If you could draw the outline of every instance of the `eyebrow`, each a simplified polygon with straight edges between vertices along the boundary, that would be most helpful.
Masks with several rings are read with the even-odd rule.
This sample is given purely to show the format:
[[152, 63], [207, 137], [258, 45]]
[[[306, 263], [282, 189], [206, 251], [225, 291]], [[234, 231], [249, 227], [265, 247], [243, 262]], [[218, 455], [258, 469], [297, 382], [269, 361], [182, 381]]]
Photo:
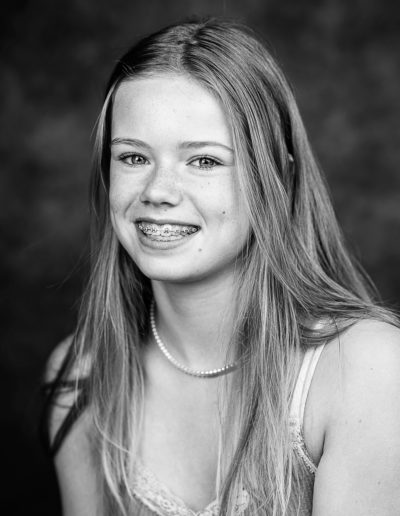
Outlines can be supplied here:
[[232, 153], [234, 152], [232, 148], [226, 145], [219, 142], [213, 141], [184, 141], [179, 144], [180, 149], [181, 148], [196, 149], [209, 146], [220, 147]]
[[[216, 141], [183, 141], [178, 144], [178, 148], [189, 149], [197, 149], [209, 146], [220, 147], [232, 153], [234, 153], [233, 149], [226, 145]], [[125, 144], [138, 146], [144, 148], [148, 149], [152, 148], [145, 142], [139, 139], [125, 138], [115, 138], [111, 141], [111, 145]]]

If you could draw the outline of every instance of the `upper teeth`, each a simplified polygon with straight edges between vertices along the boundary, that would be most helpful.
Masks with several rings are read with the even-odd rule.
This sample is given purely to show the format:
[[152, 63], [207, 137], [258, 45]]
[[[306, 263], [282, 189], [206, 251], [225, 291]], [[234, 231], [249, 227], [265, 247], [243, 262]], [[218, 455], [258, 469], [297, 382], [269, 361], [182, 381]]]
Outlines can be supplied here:
[[139, 222], [138, 226], [141, 231], [147, 234], [158, 236], [177, 236], [186, 234], [190, 234], [195, 232], [199, 229], [194, 226], [163, 224], [161, 225], [153, 223]]

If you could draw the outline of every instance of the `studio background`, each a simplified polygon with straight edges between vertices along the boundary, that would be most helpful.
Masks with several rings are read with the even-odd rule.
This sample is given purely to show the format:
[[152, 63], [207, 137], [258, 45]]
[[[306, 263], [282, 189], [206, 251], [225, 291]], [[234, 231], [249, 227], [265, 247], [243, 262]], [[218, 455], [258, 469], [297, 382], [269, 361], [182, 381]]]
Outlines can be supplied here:
[[88, 218], [87, 195], [93, 129], [102, 101], [104, 86], [115, 61], [137, 38], [164, 25], [191, 15], [226, 15], [247, 23], [266, 38], [293, 86], [313, 147], [327, 177], [337, 214], [353, 251], [377, 285], [384, 301], [399, 308], [400, 289], [400, 5], [397, 1], [299, 0], [203, 0], [160, 0], [126, 1], [72, 0], [68, 2], [19, 0], [2, 7], [1, 50], [1, 97], [0, 252], [1, 274], [0, 309], [1, 319], [0, 378], [2, 451], [2, 468], [7, 477], [2, 496], [2, 514], [37, 514], [43, 516], [60, 514], [58, 492], [53, 471], [40, 446], [37, 435], [40, 379], [47, 357], [57, 343], [73, 330], [77, 306], [87, 267]]

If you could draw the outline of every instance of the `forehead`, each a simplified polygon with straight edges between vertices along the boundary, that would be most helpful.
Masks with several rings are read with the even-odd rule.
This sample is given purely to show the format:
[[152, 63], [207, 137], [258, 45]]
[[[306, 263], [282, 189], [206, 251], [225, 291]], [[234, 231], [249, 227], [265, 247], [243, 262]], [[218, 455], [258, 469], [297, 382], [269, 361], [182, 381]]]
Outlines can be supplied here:
[[220, 103], [214, 95], [196, 81], [186, 76], [161, 74], [154, 76], [136, 78], [125, 81], [120, 84], [114, 96], [112, 116], [112, 137], [129, 136], [132, 132], [137, 137], [168, 135], [172, 138], [184, 135], [185, 139], [198, 139], [202, 140], [217, 139], [226, 144], [231, 144], [231, 137], [229, 125], [226, 115]]

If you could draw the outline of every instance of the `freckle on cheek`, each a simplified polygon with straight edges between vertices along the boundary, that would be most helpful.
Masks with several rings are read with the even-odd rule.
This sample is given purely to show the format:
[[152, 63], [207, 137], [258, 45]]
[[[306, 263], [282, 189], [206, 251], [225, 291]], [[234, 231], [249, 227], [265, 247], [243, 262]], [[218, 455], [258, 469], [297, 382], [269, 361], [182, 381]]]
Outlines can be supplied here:
[[202, 248], [200, 248], [199, 247], [198, 252], [202, 252]]
[[222, 214], [225, 215], [227, 213], [224, 211], [222, 211]]

